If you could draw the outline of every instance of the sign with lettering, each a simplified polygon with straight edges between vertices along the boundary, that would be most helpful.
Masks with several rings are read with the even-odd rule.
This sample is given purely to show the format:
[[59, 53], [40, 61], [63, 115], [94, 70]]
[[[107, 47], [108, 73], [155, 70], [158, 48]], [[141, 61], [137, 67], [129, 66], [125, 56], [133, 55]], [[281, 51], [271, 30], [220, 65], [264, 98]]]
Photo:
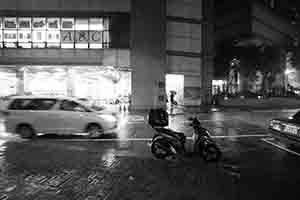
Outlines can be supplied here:
[[61, 31], [61, 42], [64, 43], [73, 43], [74, 41], [74, 31]]
[[[94, 17], [53, 17], [45, 17], [41, 16], [37, 17], [21, 16], [18, 17], [14, 16], [0, 16], [0, 32], [0, 48], [54, 48], [84, 48], [97, 49], [108, 48], [129, 47], [129, 18], [125, 17], [123, 21], [123, 15], [111, 17], [110, 16]], [[110, 24], [114, 18], [118, 18], [117, 23]], [[111, 33], [111, 31], [117, 31], [117, 34]], [[115, 28], [121, 24], [120, 28]]]
[[43, 29], [47, 26], [44, 25], [46, 25], [45, 20], [45, 18], [33, 18], [33, 28], [36, 29]]
[[102, 32], [100, 31], [90, 31], [89, 38], [90, 43], [102, 43], [103, 39], [102, 41]]
[[72, 18], [62, 18], [62, 29], [65, 30], [72, 30], [74, 27], [74, 19]]
[[18, 27], [21, 29], [30, 29], [31, 27], [31, 18], [19, 18], [18, 23]]
[[48, 24], [47, 27], [49, 29], [59, 29], [59, 18], [48, 18], [47, 23]]
[[88, 31], [76, 31], [75, 34], [75, 42], [78, 43], [88, 43], [89, 39], [89, 36]]
[[4, 28], [10, 28], [8, 29], [12, 28], [16, 28], [16, 18], [5, 18], [4, 23]]

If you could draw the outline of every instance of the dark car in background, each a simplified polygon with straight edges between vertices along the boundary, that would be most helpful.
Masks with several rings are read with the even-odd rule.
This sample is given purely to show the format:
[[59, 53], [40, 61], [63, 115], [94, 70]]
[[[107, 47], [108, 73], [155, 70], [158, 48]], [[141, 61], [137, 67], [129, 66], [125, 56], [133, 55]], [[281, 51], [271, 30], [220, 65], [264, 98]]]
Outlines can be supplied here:
[[283, 139], [287, 139], [291, 141], [295, 141], [300, 142], [300, 111], [299, 111], [295, 113], [295, 114], [288, 118], [276, 118], [271, 120], [269, 125], [269, 129], [272, 135], [276, 137], [277, 138]]

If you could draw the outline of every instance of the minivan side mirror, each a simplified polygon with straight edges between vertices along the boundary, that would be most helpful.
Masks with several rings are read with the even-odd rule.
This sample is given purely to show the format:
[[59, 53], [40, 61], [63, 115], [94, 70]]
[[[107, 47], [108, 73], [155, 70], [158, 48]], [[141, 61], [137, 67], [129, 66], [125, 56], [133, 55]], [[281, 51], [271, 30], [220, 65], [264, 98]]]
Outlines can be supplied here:
[[78, 106], [74, 108], [74, 111], [77, 112], [85, 112], [85, 110], [81, 107]]

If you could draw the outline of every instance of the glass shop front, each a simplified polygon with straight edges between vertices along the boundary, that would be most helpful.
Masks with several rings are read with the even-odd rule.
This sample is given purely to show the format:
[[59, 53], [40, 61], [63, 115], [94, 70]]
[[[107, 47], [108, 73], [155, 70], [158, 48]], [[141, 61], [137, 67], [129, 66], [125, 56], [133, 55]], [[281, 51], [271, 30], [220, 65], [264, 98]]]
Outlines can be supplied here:
[[0, 97], [3, 97], [13, 95], [21, 95], [26, 94], [31, 95], [42, 95], [65, 96], [69, 96], [77, 98], [81, 98], [91, 100], [96, 104], [102, 105], [103, 104], [111, 104], [121, 99], [125, 99], [129, 97], [131, 93], [131, 72], [127, 70], [119, 70], [112, 66], [0, 66]]

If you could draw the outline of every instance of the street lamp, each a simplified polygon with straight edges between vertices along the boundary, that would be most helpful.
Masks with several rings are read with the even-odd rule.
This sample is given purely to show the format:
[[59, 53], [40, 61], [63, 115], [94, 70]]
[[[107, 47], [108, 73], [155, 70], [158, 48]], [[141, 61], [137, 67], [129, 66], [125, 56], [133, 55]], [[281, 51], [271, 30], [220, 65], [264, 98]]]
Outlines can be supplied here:
[[287, 77], [290, 73], [294, 72], [294, 70], [290, 69], [286, 69], [284, 73]]
[[285, 84], [284, 83], [285, 88], [285, 92], [289, 91], [288, 90], [288, 78], [290, 74], [294, 72], [294, 70], [293, 69], [289, 69], [287, 68], [284, 72], [285, 76], [284, 77], [285, 82], [284, 80]]

